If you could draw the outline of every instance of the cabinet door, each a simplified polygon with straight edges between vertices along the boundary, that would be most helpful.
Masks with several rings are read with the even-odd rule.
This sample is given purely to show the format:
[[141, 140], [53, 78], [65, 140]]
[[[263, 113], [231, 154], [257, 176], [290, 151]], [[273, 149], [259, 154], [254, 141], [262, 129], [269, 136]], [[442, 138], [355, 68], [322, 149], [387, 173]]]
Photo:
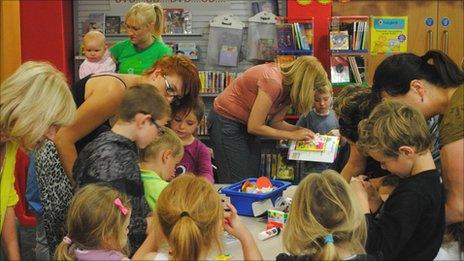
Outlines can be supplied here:
[[[459, 65], [463, 64], [464, 48], [464, 32], [463, 28], [464, 22], [464, 0], [459, 0], [457, 1], [438, 1], [438, 17], [437, 21], [438, 29], [438, 43], [437, 48], [445, 52]], [[443, 19], [449, 19], [449, 25], [445, 27], [442, 23]]]
[[[408, 51], [421, 55], [425, 53], [430, 48], [436, 48], [437, 38], [437, 16], [438, 4], [436, 0], [432, 1], [423, 0], [411, 1], [397, 1], [375, 0], [353, 0], [342, 4], [338, 1], [334, 1], [332, 15], [335, 16], [358, 15], [377, 16], [408, 16]], [[374, 55], [367, 55], [368, 68], [367, 69], [369, 84], [372, 84], [372, 79], [376, 68], [387, 55], [382, 54]], [[425, 23], [425, 19], [429, 17], [435, 20], [433, 25], [429, 27]]]

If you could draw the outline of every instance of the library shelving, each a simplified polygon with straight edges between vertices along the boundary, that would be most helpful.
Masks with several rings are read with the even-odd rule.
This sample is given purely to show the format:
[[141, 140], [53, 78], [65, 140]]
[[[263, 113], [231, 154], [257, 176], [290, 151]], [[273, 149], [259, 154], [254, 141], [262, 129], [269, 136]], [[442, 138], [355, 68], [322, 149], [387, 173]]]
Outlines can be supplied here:
[[297, 57], [303, 55], [312, 55], [314, 51], [313, 37], [314, 19], [310, 18], [298, 19], [294, 18], [290, 19], [286, 17], [276, 17], [276, 30], [277, 44], [276, 59], [278, 63], [283, 63], [291, 61]]

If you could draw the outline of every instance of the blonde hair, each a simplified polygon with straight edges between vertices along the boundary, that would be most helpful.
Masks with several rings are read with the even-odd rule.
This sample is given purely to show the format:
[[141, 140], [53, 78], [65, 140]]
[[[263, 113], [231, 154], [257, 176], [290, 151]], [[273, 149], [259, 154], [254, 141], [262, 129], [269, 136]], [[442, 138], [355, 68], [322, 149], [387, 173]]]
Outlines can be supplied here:
[[414, 147], [419, 154], [430, 149], [432, 144], [430, 133], [428, 129], [427, 124], [423, 115], [415, 109], [403, 103], [396, 101], [389, 100], [381, 103], [376, 106], [367, 119], [362, 120], [359, 124], [359, 139], [357, 143], [358, 148], [365, 153], [371, 150], [378, 151], [388, 157], [398, 157], [400, 146], [407, 146]]
[[134, 20], [141, 26], [145, 25], [150, 27], [152, 23], [152, 35], [157, 38], [160, 38], [164, 30], [164, 12], [162, 8], [159, 4], [151, 4], [142, 2], [133, 5], [126, 14], [125, 19], [126, 23], [130, 19]]
[[[336, 171], [326, 170], [320, 174], [312, 173], [307, 175], [300, 183], [293, 198], [290, 210], [288, 222], [283, 233], [283, 240], [285, 248], [293, 255], [309, 255], [313, 256], [313, 260], [331, 260], [340, 259], [335, 246], [341, 244], [354, 254], [361, 254], [365, 253], [364, 249], [367, 233], [367, 229], [364, 216], [357, 203], [356, 198], [348, 184]], [[329, 234], [333, 235], [334, 243], [324, 243], [324, 237]]]
[[203, 178], [185, 174], [170, 182], [170, 184], [162, 191], [158, 200], [156, 213], [162, 230], [167, 239], [172, 251], [173, 260], [198, 260], [199, 256], [202, 251], [208, 251], [212, 246], [216, 246], [220, 250], [222, 250], [221, 238], [222, 230], [223, 215], [224, 210], [219, 195], [211, 184]]
[[[118, 197], [124, 206], [130, 211], [131, 207], [130, 201], [127, 195], [113, 188], [100, 183], [94, 183], [81, 188], [74, 196], [70, 204], [67, 216], [66, 224], [67, 236], [73, 242], [70, 244], [63, 241], [57, 247], [55, 254], [55, 260], [76, 260], [72, 248], [77, 248], [85, 250], [96, 249], [104, 249], [120, 251], [127, 255], [128, 253], [127, 236], [124, 224], [129, 217], [129, 213], [124, 215], [114, 202]], [[126, 245], [120, 245], [125, 239]]]
[[284, 88], [290, 88], [290, 99], [292, 104], [298, 113], [306, 115], [312, 107], [314, 99], [314, 93], [315, 89], [323, 88], [325, 86], [331, 86], [331, 84], [324, 69], [319, 61], [314, 56], [300, 56], [299, 58], [289, 63], [281, 64], [280, 69], [283, 76], [283, 82]]
[[183, 144], [181, 140], [175, 132], [169, 128], [165, 127], [161, 127], [161, 132], [156, 140], [151, 143], [145, 148], [140, 151], [140, 160], [143, 162], [148, 162], [158, 157], [161, 152], [167, 149], [172, 149], [173, 153], [173, 157], [182, 157], [184, 152]]
[[23, 63], [15, 72], [1, 84], [0, 91], [0, 132], [17, 141], [23, 146], [28, 149], [34, 147], [37, 142], [41, 140], [43, 136], [51, 125], [64, 126], [69, 125], [74, 121], [76, 112], [76, 106], [64, 75], [53, 66], [46, 62], [40, 62], [31, 61]]
[[88, 41], [93, 41], [91, 40], [98, 41], [104, 45], [106, 40], [105, 35], [101, 32], [97, 30], [91, 30], [85, 34], [83, 38], [83, 41], [84, 47]]

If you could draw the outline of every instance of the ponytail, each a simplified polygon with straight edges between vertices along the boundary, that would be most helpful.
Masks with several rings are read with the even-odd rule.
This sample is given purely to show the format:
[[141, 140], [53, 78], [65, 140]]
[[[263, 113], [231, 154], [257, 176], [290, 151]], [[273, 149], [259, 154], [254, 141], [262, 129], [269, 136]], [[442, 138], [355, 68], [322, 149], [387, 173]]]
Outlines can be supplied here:
[[[464, 72], [459, 68], [457, 64], [452, 61], [451, 58], [442, 52], [437, 50], [430, 50], [421, 57], [424, 67], [432, 66], [436, 72], [438, 80], [435, 84], [441, 87], [447, 88], [450, 87], [456, 87], [464, 83]], [[433, 60], [433, 65], [429, 64], [429, 60]]]
[[70, 246], [72, 245], [66, 242], [62, 241], [61, 241], [59, 245], [57, 247], [54, 254], [54, 260], [75, 260], [75, 256], [73, 251], [70, 251]]
[[156, 38], [160, 38], [162, 34], [164, 31], [164, 12], [162, 8], [159, 4], [153, 4], [153, 6], [155, 14], [155, 18], [153, 28], [153, 34]]
[[202, 237], [202, 233], [194, 220], [186, 211], [185, 211], [180, 214], [180, 217], [177, 221], [172, 228], [171, 232], [168, 239], [170, 245], [173, 251], [172, 255], [174, 260], [198, 260], [206, 239]]
[[338, 260], [340, 259], [335, 246], [333, 236], [332, 234], [328, 234], [324, 236], [323, 241], [323, 247], [318, 250], [314, 255], [313, 260], [319, 261], [320, 260]]

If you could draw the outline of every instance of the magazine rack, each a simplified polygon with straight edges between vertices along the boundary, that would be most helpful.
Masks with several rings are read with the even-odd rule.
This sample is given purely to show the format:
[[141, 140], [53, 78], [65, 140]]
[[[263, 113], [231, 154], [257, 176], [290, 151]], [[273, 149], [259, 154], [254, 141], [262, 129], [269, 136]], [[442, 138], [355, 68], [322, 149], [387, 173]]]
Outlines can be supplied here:
[[247, 60], [252, 61], [273, 61], [275, 57], [277, 42], [275, 26], [276, 22], [276, 17], [274, 14], [264, 11], [263, 11], [250, 18], [249, 19], [247, 47]]
[[217, 16], [210, 21], [210, 26], [207, 56], [207, 63], [211, 65], [215, 65], [232, 67], [236, 67], [238, 63], [242, 40], [244, 24], [237, 18], [229, 14]]

